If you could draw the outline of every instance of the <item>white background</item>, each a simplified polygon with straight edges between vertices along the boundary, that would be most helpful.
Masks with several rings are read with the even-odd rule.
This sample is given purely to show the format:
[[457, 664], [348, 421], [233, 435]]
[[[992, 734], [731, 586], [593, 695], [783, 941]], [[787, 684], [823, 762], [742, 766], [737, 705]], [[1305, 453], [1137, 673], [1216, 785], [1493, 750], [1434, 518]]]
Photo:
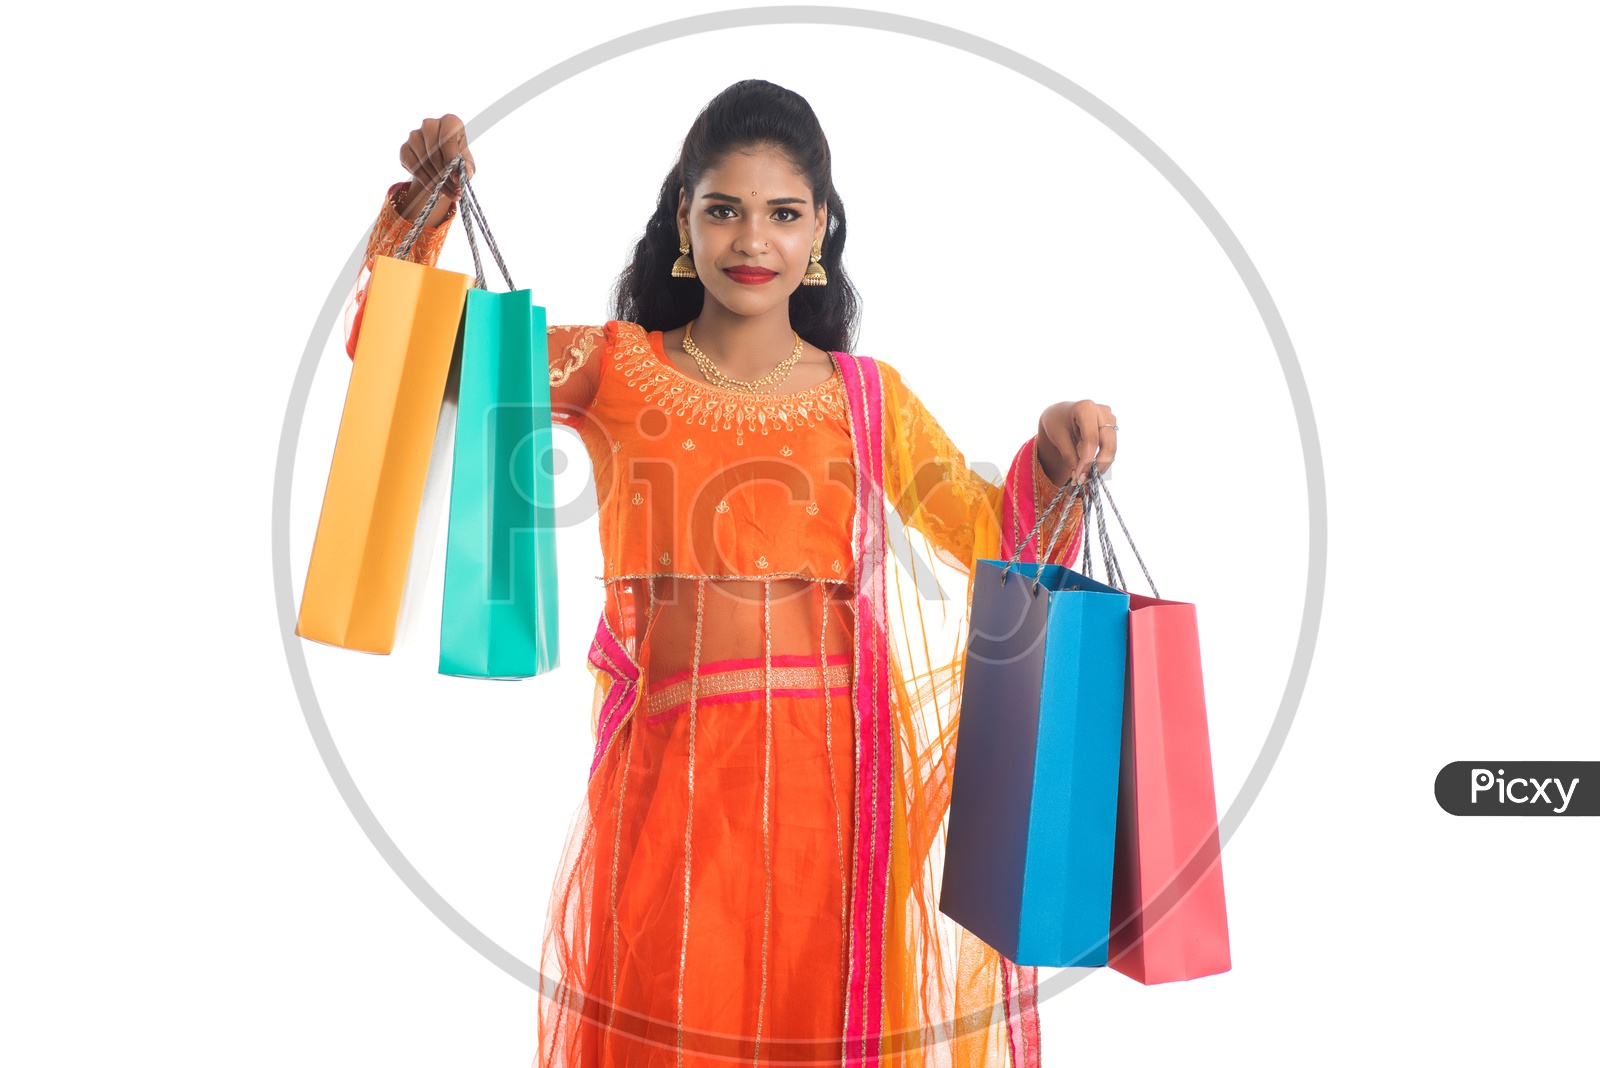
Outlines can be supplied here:
[[[2, 1059], [18, 1064], [529, 1065], [538, 996], [475, 953], [420, 904], [363, 836], [315, 751], [286, 670], [268, 555], [272, 482], [288, 393], [313, 323], [399, 169], [397, 148], [420, 119], [450, 110], [468, 119], [530, 76], [614, 35], [717, 6], [637, 2], [537, 13], [528, 5], [387, 5], [110, 9], [21, 26], [5, 78], [13, 200], [5, 335], [14, 392], [3, 433], [12, 480], [6, 738], [0, 753], [5, 902]], [[1331, 509], [1328, 595], [1308, 688], [1274, 774], [1224, 854], [1234, 971], [1153, 989], [1101, 971], [1044, 1004], [1044, 1062], [1317, 1063], [1571, 1054], [1593, 1045], [1578, 1013], [1592, 1004], [1597, 820], [1452, 819], [1432, 802], [1433, 774], [1453, 759], [1595, 759], [1600, 743], [1583, 667], [1597, 634], [1582, 606], [1595, 587], [1587, 502], [1596, 353], [1595, 28], [1579, 5], [1511, 9], [1458, 5], [1106, 5], [1096, 10], [879, 4], [990, 38], [1052, 67], [1113, 106], [1177, 160], [1238, 234], [1282, 310], [1312, 393]], [[1238, 793], [1281, 700], [1305, 594], [1307, 482], [1283, 373], [1244, 287], [1198, 219], [1149, 165], [1084, 112], [1009, 71], [941, 46], [867, 30], [782, 25], [699, 35], [604, 64], [539, 98], [474, 142], [483, 204], [517, 277], [563, 322], [601, 322], [607, 293], [694, 112], [730, 81], [763, 76], [805, 94], [828, 130], [851, 227], [848, 264], [867, 306], [858, 352], [894, 363], [976, 465], [1005, 463], [1049, 401], [1088, 396], [1113, 406], [1123, 431], [1111, 485], [1163, 593], [1200, 606], [1219, 806]], [[589, 764], [589, 679], [581, 661], [599, 604], [593, 523], [562, 531], [562, 669], [538, 680], [497, 684], [438, 677], [429, 644], [441, 556], [410, 643], [388, 659], [306, 646], [324, 714], [365, 798], [422, 875], [487, 935], [532, 962], [558, 846]], [[326, 337], [296, 451], [290, 558], [298, 597], [348, 371], [340, 336]], [[465, 241], [451, 239], [441, 265], [466, 266]]]

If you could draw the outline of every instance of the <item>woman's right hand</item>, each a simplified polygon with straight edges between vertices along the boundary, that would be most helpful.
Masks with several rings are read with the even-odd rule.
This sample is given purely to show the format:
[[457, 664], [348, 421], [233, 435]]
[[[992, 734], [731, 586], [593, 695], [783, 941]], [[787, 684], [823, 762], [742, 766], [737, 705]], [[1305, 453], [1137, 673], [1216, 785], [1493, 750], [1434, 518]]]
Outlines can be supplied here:
[[[403, 214], [411, 220], [426, 202], [440, 176], [454, 156], [461, 155], [467, 178], [475, 174], [475, 164], [466, 139], [464, 124], [458, 116], [447, 113], [441, 117], [424, 119], [420, 126], [411, 132], [400, 150], [400, 161], [413, 178], [403, 200]], [[432, 227], [440, 224], [449, 213], [461, 191], [459, 172], [445, 184], [425, 226]]]

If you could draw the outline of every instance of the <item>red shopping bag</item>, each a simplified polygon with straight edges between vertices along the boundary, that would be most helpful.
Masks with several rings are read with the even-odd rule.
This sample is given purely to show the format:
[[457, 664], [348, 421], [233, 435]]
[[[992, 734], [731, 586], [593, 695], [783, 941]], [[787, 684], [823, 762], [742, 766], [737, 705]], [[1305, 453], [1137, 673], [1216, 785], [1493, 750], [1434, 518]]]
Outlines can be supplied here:
[[[1202, 977], [1228, 971], [1231, 963], [1197, 618], [1194, 604], [1129, 593], [1128, 632], [1123, 727], [1108, 956], [1109, 967], [1147, 985]], [[1111, 586], [1127, 590], [1106, 532], [1099, 496], [1109, 497], [1091, 464], [1091, 507], [1098, 516], [1100, 541]], [[1085, 507], [1084, 526], [1087, 535], [1091, 508]]]
[[1130, 594], [1128, 650], [1117, 829], [1113, 876], [1109, 967], [1146, 984], [1192, 979], [1229, 970], [1231, 963], [1195, 605]]

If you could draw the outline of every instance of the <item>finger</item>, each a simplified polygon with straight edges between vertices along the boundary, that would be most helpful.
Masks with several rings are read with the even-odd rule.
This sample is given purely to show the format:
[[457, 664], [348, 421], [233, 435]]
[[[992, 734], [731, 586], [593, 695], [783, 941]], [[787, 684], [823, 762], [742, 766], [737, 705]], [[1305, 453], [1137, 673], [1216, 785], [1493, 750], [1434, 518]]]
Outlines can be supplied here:
[[400, 148], [400, 160], [406, 171], [416, 177], [421, 160], [420, 143], [417, 132], [413, 131]]
[[426, 184], [431, 184], [432, 176], [432, 167], [423, 133], [420, 128], [412, 132], [406, 146], [411, 158], [408, 168], [415, 179]]
[[1100, 405], [1099, 431], [1100, 435], [1100, 449], [1096, 462], [1097, 469], [1102, 473], [1108, 469], [1114, 461], [1117, 447], [1116, 419], [1109, 406]]
[[[1042, 421], [1044, 442], [1050, 447], [1048, 451], [1052, 452], [1058, 457], [1066, 473], [1063, 479], [1064, 484], [1072, 482], [1072, 472], [1076, 469], [1078, 452], [1074, 443], [1069, 440], [1073, 435], [1073, 429], [1070, 422], [1060, 419], [1055, 410], [1048, 411]], [[1039, 442], [1035, 442], [1035, 456], [1045, 451]], [[1046, 478], [1052, 477], [1046, 471]], [[1044, 469], [1041, 461], [1040, 470]]]
[[1083, 401], [1073, 407], [1071, 416], [1080, 446], [1079, 457], [1073, 467], [1074, 481], [1080, 481], [1087, 477], [1088, 467], [1095, 458], [1100, 446], [1099, 413], [1099, 406], [1091, 401]]
[[440, 119], [440, 130], [441, 140], [446, 147], [449, 158], [465, 152], [466, 145], [464, 124], [455, 114], [447, 114]]
[[433, 124], [428, 136], [432, 137], [429, 146], [429, 157], [434, 163], [434, 179], [435, 185], [450, 167], [450, 161], [451, 155], [445, 142], [445, 131], [443, 131], [443, 120], [434, 119], [428, 121]]
[[464, 139], [459, 129], [452, 127], [447, 117], [440, 120], [438, 155], [443, 164], [447, 165], [458, 155], [462, 154], [464, 150]]
[[[431, 172], [431, 180], [436, 185], [450, 172], [453, 155], [449, 150], [448, 144], [441, 135], [436, 124], [430, 149], [429, 158], [432, 165]], [[450, 191], [451, 181], [445, 181], [446, 193]]]
[[[464, 125], [457, 115], [446, 113], [437, 120], [435, 156], [437, 164], [436, 179], [448, 173], [450, 177], [444, 182], [443, 194], [454, 197], [460, 194], [462, 174], [467, 171], [466, 147]], [[457, 155], [462, 157], [462, 166], [451, 169]]]
[[1057, 450], [1060, 455], [1068, 473], [1067, 483], [1075, 482], [1075, 473], [1078, 467], [1079, 451], [1071, 445], [1064, 446], [1057, 443]]

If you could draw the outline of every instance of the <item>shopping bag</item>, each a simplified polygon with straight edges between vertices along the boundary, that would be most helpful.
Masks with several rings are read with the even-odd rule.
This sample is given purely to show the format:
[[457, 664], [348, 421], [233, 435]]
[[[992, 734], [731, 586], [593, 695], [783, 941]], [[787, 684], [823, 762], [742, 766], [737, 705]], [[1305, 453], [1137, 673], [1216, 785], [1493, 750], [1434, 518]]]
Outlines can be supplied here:
[[[1196, 610], [1194, 604], [1130, 593], [1124, 720], [1109, 949], [1111, 968], [1146, 984], [1192, 979], [1230, 970], [1231, 964]], [[1086, 526], [1096, 516], [1108, 581], [1123, 589], [1126, 585], [1106, 530], [1102, 495], [1116, 509], [1097, 472], [1091, 472]]]
[[[532, 304], [530, 291], [515, 289], [484, 222], [472, 183], [464, 181], [460, 207], [462, 223], [472, 245], [477, 277], [466, 297], [440, 636], [440, 674], [503, 679], [531, 677], [558, 666], [557, 577], [551, 452], [553, 448], [544, 307]], [[473, 226], [475, 219], [512, 291], [498, 294], [486, 289]]]
[[1059, 564], [980, 559], [976, 562], [939, 909], [1016, 964], [1027, 966], [1098, 966], [1106, 964], [1125, 676], [1128, 594]]
[[410, 262], [403, 258], [435, 199], [429, 199], [397, 257], [375, 257], [357, 346], [305, 582], [295, 634], [347, 649], [386, 654], [392, 651], [416, 524], [446, 381], [456, 344], [470, 276]]

